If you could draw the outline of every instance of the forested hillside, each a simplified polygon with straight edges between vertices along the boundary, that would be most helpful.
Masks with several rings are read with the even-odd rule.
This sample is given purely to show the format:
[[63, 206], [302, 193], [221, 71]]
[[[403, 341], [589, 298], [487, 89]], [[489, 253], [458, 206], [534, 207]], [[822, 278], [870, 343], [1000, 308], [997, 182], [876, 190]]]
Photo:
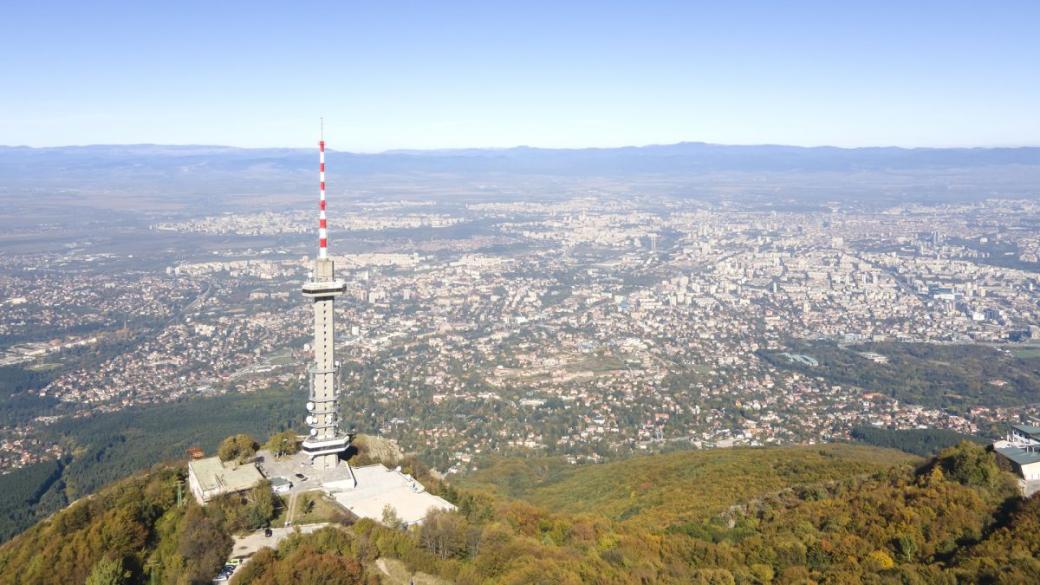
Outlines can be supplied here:
[[[322, 582], [287, 578], [300, 568], [301, 555], [350, 556], [366, 567], [381, 556], [403, 559], [410, 568], [461, 584], [592, 583], [758, 584], [857, 583], [1040, 583], [1040, 499], [1020, 499], [1011, 476], [999, 470], [991, 454], [973, 443], [961, 443], [919, 466], [896, 463], [887, 470], [835, 480], [825, 479], [760, 495], [716, 513], [671, 516], [658, 507], [654, 523], [616, 521], [597, 513], [574, 513], [574, 506], [586, 492], [596, 502], [587, 507], [617, 510], [614, 498], [597, 496], [597, 483], [620, 466], [581, 467], [572, 472], [548, 471], [549, 480], [525, 478], [521, 471], [497, 484], [519, 486], [521, 494], [552, 499], [556, 494], [539, 495], [542, 485], [567, 485], [576, 490], [566, 507], [542, 508], [525, 502], [441, 486], [459, 505], [459, 513], [435, 513], [422, 528], [403, 533], [362, 521], [349, 532], [302, 537], [260, 557], [233, 582], [237, 585]], [[737, 450], [717, 451], [718, 465], [733, 457], [732, 476], [721, 490], [710, 485], [718, 476], [680, 478], [685, 471], [678, 458], [656, 467], [657, 456], [635, 458], [629, 463], [658, 469], [657, 482], [683, 489], [695, 509], [703, 492], [720, 504], [726, 487], [757, 480], [744, 474], [749, 467], [741, 460], [753, 455], [797, 467], [799, 450]], [[893, 452], [864, 449], [861, 453], [872, 466]], [[650, 490], [639, 490], [624, 499], [638, 503], [657, 498]], [[804, 450], [807, 469], [813, 469], [813, 450]], [[358, 583], [347, 578], [323, 582]]]
[[[966, 441], [925, 462], [885, 450], [847, 446], [777, 449], [742, 449], [637, 457], [626, 463], [564, 469], [548, 465], [525, 472], [518, 463], [502, 461], [464, 486], [442, 483], [413, 467], [430, 489], [456, 502], [459, 511], [432, 513], [421, 528], [395, 529], [365, 521], [286, 539], [276, 550], [262, 550], [233, 578], [233, 585], [350, 585], [399, 582], [383, 570], [389, 562], [403, 561], [408, 570], [459, 584], [598, 583], [622, 584], [987, 583], [1040, 583], [1040, 498], [1021, 499], [1013, 481], [982, 447]], [[113, 577], [103, 583], [146, 583], [154, 570], [163, 583], [205, 583], [228, 550], [232, 516], [224, 507], [175, 506], [177, 470], [168, 469], [129, 479], [77, 504], [0, 547], [0, 581], [14, 584], [81, 583], [93, 573]], [[627, 466], [645, 469], [615, 490], [604, 484]], [[544, 507], [504, 495], [508, 490], [552, 507]], [[626, 506], [639, 506], [640, 511], [623, 519]], [[749, 486], [742, 493], [726, 495], [741, 483]], [[647, 480], [665, 487], [643, 486]], [[510, 477], [492, 476], [495, 469]]]
[[227, 433], [246, 433], [263, 436], [291, 427], [298, 422], [297, 406], [302, 396], [284, 388], [250, 394], [235, 393], [83, 418], [70, 418], [47, 428], [48, 439], [64, 445], [71, 456], [60, 462], [48, 462], [30, 466], [0, 477], [0, 542], [29, 527], [36, 521], [109, 483], [160, 462], [184, 459], [187, 447], [198, 446], [211, 454]]
[[182, 478], [182, 469], [164, 468], [121, 481], [92, 496], [79, 501], [0, 548], [0, 582], [12, 584], [144, 583], [149, 572], [164, 576], [164, 583], [200, 583], [211, 578], [230, 552], [231, 544], [220, 509], [215, 507], [204, 509], [190, 502], [177, 507], [177, 484]]
[[566, 510], [572, 513], [591, 513], [632, 524], [651, 526], [719, 513], [742, 501], [796, 486], [808, 485], [859, 477], [889, 468], [897, 464], [918, 462], [915, 457], [899, 451], [844, 444], [832, 444], [810, 447], [788, 447], [677, 452], [649, 457], [638, 457], [600, 465], [578, 466], [568, 464], [561, 458], [523, 459], [500, 459], [461, 481], [462, 485], [471, 488], [491, 487], [509, 497], [522, 499], [549, 510]]
[[851, 435], [853, 439], [873, 446], [897, 449], [922, 456], [932, 456], [941, 450], [955, 445], [962, 441], [966, 440], [982, 444], [989, 443], [985, 438], [960, 433], [946, 429], [888, 429], [865, 426], [852, 429]]

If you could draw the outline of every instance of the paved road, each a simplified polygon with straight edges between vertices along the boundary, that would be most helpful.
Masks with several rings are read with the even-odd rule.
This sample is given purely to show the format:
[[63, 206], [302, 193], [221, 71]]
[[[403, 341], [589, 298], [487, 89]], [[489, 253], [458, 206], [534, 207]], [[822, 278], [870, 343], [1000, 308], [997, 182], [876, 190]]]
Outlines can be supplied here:
[[328, 523], [318, 523], [291, 527], [284, 527], [272, 528], [272, 536], [266, 537], [263, 529], [241, 537], [235, 537], [231, 558], [247, 558], [262, 548], [267, 547], [275, 548], [281, 540], [292, 534], [298, 527], [302, 533], [307, 534], [329, 525]]

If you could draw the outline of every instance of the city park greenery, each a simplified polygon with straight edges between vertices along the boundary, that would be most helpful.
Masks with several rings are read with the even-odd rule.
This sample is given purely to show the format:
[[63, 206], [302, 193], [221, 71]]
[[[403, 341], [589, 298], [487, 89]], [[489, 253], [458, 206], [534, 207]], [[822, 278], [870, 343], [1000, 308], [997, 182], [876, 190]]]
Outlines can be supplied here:
[[[1037, 355], [972, 344], [943, 344], [886, 342], [843, 345], [828, 341], [789, 340], [784, 350], [760, 350], [758, 355], [776, 367], [822, 378], [833, 384], [856, 386], [891, 397], [902, 402], [963, 413], [976, 406], [1001, 407], [1040, 403], [1040, 359]], [[785, 353], [811, 356], [817, 363], [813, 365], [788, 358]], [[883, 356], [887, 361], [879, 363], [863, 355], [871, 353]]]
[[[550, 461], [530, 469], [513, 460], [495, 460], [469, 482], [447, 483], [430, 476], [418, 461], [409, 461], [410, 469], [433, 491], [456, 503], [457, 511], [432, 512], [422, 526], [392, 529], [367, 519], [285, 539], [277, 548], [260, 550], [233, 578], [233, 585], [352, 585], [381, 582], [378, 558], [402, 561], [409, 569], [463, 585], [482, 583], [641, 583], [750, 584], [761, 583], [1040, 583], [1040, 498], [1020, 498], [1012, 476], [999, 469], [991, 453], [971, 442], [963, 442], [926, 461], [871, 447], [832, 446], [735, 449], [634, 457], [622, 463], [575, 466]], [[231, 551], [231, 533], [257, 523], [243, 522], [260, 494], [247, 494], [202, 508], [189, 499], [178, 505], [177, 482], [183, 479], [183, 468], [164, 467], [126, 479], [76, 503], [0, 547], [0, 580], [14, 584], [75, 583], [147, 583], [154, 573], [160, 583], [208, 583]]]

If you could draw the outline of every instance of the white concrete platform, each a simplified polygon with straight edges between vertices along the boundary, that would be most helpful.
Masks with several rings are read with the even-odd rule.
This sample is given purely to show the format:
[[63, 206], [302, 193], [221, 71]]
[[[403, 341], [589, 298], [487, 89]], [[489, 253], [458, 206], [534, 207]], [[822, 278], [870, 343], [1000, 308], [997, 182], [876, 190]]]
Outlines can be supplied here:
[[409, 475], [386, 468], [382, 463], [353, 469], [357, 483], [356, 487], [348, 480], [323, 482], [322, 486], [339, 504], [359, 517], [369, 518], [378, 521], [382, 520], [384, 507], [388, 505], [394, 508], [398, 517], [407, 525], [421, 522], [431, 509], [455, 510], [455, 506], [442, 498], [428, 493], [422, 485]]
[[311, 465], [310, 458], [303, 452], [281, 458], [275, 458], [270, 452], [261, 450], [257, 455], [263, 460], [258, 465], [264, 476], [269, 478], [283, 477], [289, 480], [293, 485], [293, 491], [313, 489], [327, 482], [341, 481], [348, 480], [352, 477], [350, 467], [343, 461], [337, 468], [317, 470]]

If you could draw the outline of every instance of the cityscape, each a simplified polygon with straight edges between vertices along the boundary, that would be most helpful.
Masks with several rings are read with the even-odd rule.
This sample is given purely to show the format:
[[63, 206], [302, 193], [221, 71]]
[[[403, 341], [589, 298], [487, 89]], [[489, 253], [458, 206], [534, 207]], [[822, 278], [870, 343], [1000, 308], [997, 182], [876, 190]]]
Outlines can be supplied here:
[[[1040, 283], [1036, 226], [1040, 209], [1033, 201], [1001, 199], [936, 205], [906, 204], [871, 209], [831, 202], [809, 212], [651, 197], [634, 200], [587, 195], [542, 202], [431, 203], [347, 204], [342, 225], [333, 226], [334, 257], [347, 287], [338, 310], [343, 422], [353, 431], [390, 436], [446, 473], [471, 472], [487, 454], [560, 454], [577, 461], [595, 461], [633, 451], [846, 441], [857, 426], [945, 429], [983, 435], [1005, 422], [1040, 416], [1040, 404], [1028, 400], [912, 401], [887, 387], [836, 381], [808, 346], [843, 352], [864, 367], [883, 366], [900, 346], [970, 344], [1024, 357], [1040, 354], [1040, 316], [1034, 292]], [[179, 239], [214, 233], [231, 238], [199, 258], [163, 263], [95, 250], [88, 240], [57, 253], [7, 255], [0, 260], [2, 363], [48, 377], [31, 394], [46, 410], [3, 428], [0, 463], [5, 471], [62, 455], [62, 445], [47, 442], [39, 432], [57, 420], [231, 392], [244, 393], [303, 385], [308, 350], [308, 320], [295, 292], [310, 270], [306, 247], [307, 215], [295, 212], [215, 215], [149, 224], [148, 232]], [[1029, 379], [983, 379], [983, 396], [1008, 394]], [[256, 234], [268, 238], [264, 249], [248, 246]], [[359, 242], [366, 248], [355, 253], [337, 251]], [[43, 302], [39, 290], [62, 291]]]
[[1035, 585], [1040, 583], [1040, 143], [1039, 2], [540, 2], [56, 2], [8, 2], [0, 10], [4, 89], [0, 94], [0, 585]]

